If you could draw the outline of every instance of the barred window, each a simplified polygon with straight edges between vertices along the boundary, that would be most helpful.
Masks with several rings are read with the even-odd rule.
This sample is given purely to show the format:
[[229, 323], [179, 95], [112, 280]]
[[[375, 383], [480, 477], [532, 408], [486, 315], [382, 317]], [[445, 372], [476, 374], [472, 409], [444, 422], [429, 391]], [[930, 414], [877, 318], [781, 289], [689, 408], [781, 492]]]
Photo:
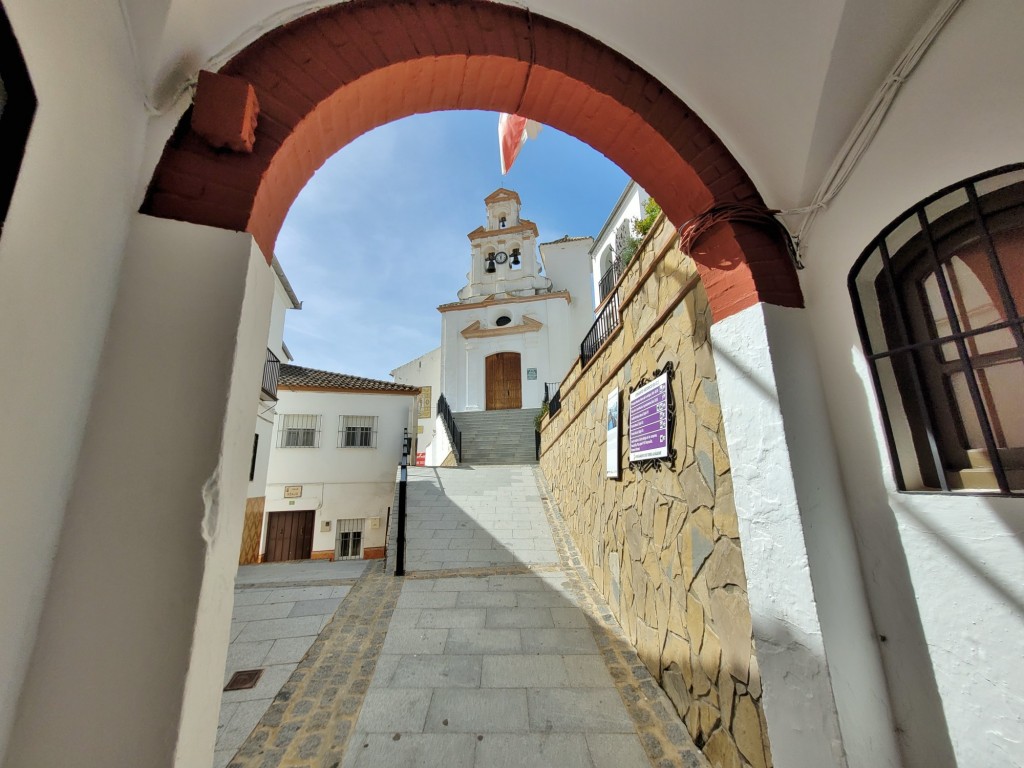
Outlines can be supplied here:
[[282, 414], [281, 417], [278, 446], [284, 448], [318, 448], [320, 444], [320, 415], [300, 414]]
[[365, 519], [338, 519], [336, 523], [336, 543], [335, 560], [350, 559], [360, 559], [363, 553], [362, 546], [363, 531]]
[[859, 258], [850, 274], [849, 285], [861, 336], [884, 417], [888, 444], [900, 490], [995, 491], [1009, 496], [1024, 493], [1024, 410], [1019, 403], [1024, 373], [1024, 163], [979, 175], [927, 198], [888, 226]]
[[376, 448], [377, 416], [341, 416], [339, 422], [339, 438], [338, 447]]

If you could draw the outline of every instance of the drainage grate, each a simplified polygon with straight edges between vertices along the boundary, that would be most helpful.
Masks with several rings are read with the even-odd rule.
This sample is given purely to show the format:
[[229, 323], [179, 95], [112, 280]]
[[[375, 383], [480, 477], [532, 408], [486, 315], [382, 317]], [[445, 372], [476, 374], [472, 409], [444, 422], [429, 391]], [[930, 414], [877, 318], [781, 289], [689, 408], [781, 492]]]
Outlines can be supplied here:
[[233, 674], [228, 683], [223, 690], [228, 691], [252, 689], [256, 686], [264, 670], [262, 669], [257, 669], [253, 670], [242, 670]]

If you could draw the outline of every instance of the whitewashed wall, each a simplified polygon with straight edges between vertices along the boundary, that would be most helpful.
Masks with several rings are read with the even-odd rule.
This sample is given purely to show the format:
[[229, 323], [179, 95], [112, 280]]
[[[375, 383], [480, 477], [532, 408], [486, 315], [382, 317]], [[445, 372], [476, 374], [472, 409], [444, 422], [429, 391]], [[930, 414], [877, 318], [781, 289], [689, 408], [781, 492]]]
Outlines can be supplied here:
[[643, 205], [650, 196], [632, 180], [627, 184], [615, 206], [609, 214], [590, 251], [593, 283], [592, 287], [594, 307], [600, 303], [600, 280], [609, 266], [608, 251], [615, 252], [615, 235], [618, 228], [624, 222], [643, 216]]
[[[592, 274], [590, 251], [593, 245], [593, 238], [586, 238], [542, 244], [539, 248], [545, 272], [551, 279], [555, 290], [568, 290], [571, 298], [569, 310], [569, 324], [559, 331], [566, 336], [568, 341], [573, 342], [578, 346], [594, 321], [594, 304], [591, 292]], [[560, 376], [547, 381], [561, 381]]]
[[[334, 550], [336, 521], [340, 519], [381, 518], [380, 528], [371, 528], [369, 521], [364, 531], [364, 547], [384, 546], [385, 524], [394, 493], [394, 476], [402, 454], [403, 430], [413, 426], [415, 399], [414, 395], [361, 394], [324, 391], [296, 391], [280, 389], [266, 493], [266, 512], [261, 540], [261, 553], [265, 551], [267, 518], [272, 511], [316, 510], [313, 551]], [[285, 414], [320, 414], [321, 431], [319, 448], [277, 448], [281, 417]], [[339, 417], [343, 415], [378, 416], [376, 448], [338, 448]], [[284, 499], [285, 485], [302, 485], [302, 497], [295, 499]], [[331, 521], [330, 530], [323, 530], [323, 521]]]
[[912, 494], [897, 492], [879, 413], [855, 325], [846, 280], [854, 260], [883, 227], [925, 197], [968, 176], [1024, 159], [1024, 107], [1018, 74], [1024, 71], [1024, 48], [1020, 44], [1024, 6], [1016, 0], [988, 0], [983, 3], [964, 3], [903, 87], [882, 128], [842, 193], [816, 223], [801, 275], [847, 497], [858, 541], [877, 637], [885, 665], [907, 766], [999, 766], [1024, 764], [1024, 670], [1020, 663], [1024, 618], [1024, 500], [955, 494]]
[[138, 94], [129, 45], [116, 3], [80, 4], [6, 0], [3, 5], [20, 44], [39, 103], [0, 245], [0, 326], [4, 331], [4, 399], [19, 406], [8, 408], [0, 438], [0, 470], [6, 511], [0, 543], [0, 582], [19, 585], [0, 594], [0, 624], [5, 628], [0, 647], [0, 758], [4, 755], [14, 719], [15, 707], [28, 668], [84, 432], [100, 356], [115, 295], [130, 220], [138, 204], [134, 182], [141, 156], [146, 120]]
[[434, 444], [437, 434], [437, 401], [441, 393], [441, 367], [442, 355], [441, 346], [391, 371], [391, 375], [396, 383], [420, 387], [430, 387], [430, 417], [417, 419], [416, 451], [426, 453], [427, 466], [436, 466], [445, 458], [436, 459], [439, 450]]

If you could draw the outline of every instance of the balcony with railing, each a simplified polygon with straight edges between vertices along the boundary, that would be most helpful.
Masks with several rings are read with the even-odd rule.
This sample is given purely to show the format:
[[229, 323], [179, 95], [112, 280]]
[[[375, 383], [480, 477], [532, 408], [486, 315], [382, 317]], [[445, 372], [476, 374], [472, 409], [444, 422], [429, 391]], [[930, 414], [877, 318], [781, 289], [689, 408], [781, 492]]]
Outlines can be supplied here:
[[280, 375], [280, 360], [268, 347], [266, 354], [261, 391], [261, 399], [277, 401], [277, 392]]
[[621, 276], [626, 266], [617, 258], [613, 258], [608, 268], [601, 277], [599, 281], [599, 303], [603, 301], [613, 290], [618, 280]]

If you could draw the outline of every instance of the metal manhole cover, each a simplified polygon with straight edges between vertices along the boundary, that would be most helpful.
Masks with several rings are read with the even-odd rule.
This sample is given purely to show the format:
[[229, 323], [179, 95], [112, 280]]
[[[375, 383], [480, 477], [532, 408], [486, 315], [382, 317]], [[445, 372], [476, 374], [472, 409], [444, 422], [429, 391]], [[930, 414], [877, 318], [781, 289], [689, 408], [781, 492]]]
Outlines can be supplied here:
[[262, 669], [256, 669], [252, 670], [241, 670], [233, 674], [228, 683], [223, 690], [228, 691], [252, 689], [256, 686], [264, 670]]

